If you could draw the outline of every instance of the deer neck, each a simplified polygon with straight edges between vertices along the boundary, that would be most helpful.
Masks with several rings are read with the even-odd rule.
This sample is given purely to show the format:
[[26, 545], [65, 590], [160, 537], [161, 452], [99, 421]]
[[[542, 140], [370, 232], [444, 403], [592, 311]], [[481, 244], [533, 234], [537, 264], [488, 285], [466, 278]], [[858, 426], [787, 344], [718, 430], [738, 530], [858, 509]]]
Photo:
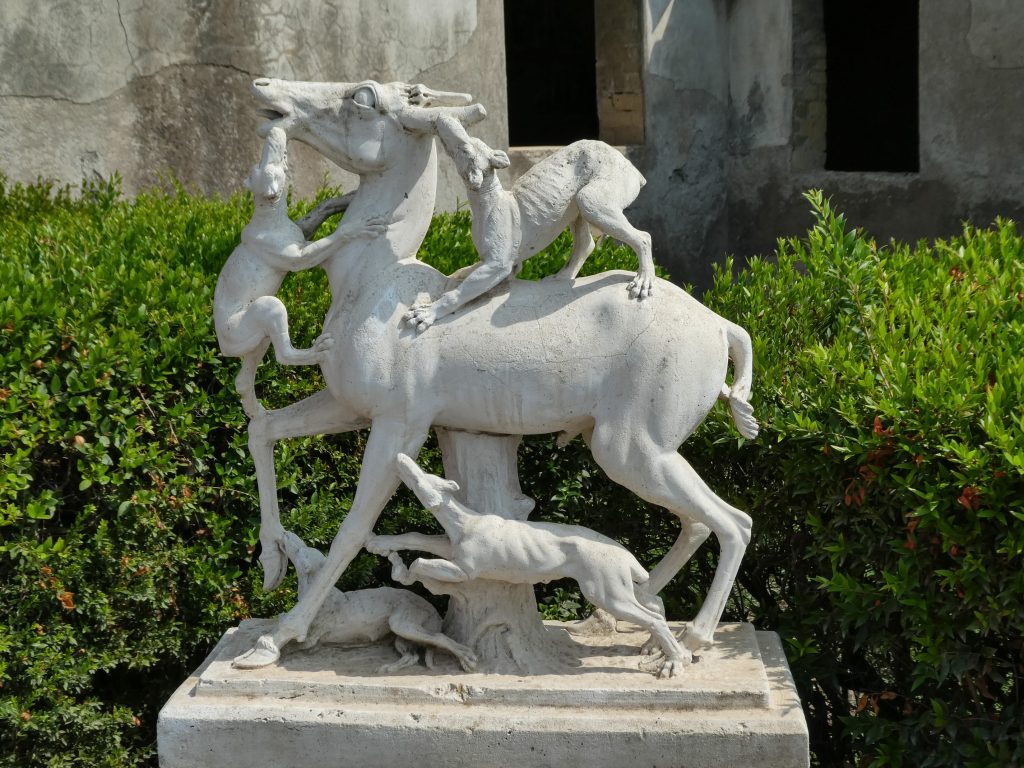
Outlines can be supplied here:
[[362, 174], [356, 194], [344, 216], [351, 223], [381, 217], [389, 224], [387, 234], [370, 239], [358, 239], [347, 245], [324, 264], [336, 302], [339, 295], [348, 290], [357, 290], [376, 273], [391, 268], [397, 261], [415, 256], [431, 223], [436, 196], [437, 170], [436, 152], [432, 136], [410, 136], [397, 162], [383, 171]]

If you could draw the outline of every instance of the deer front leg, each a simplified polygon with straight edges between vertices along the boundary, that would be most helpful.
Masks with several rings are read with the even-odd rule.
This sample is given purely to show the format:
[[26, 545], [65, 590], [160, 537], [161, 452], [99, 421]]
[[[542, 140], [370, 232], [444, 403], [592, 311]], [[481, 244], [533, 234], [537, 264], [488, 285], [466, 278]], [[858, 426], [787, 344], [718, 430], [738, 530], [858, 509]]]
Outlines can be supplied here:
[[261, 409], [248, 425], [248, 445], [256, 470], [261, 516], [260, 540], [262, 550], [260, 561], [264, 571], [264, 591], [271, 591], [279, 586], [287, 570], [287, 562], [281, 544], [284, 531], [280, 521], [274, 460], [274, 445], [281, 439], [317, 434], [335, 434], [363, 428], [368, 423], [344, 407], [326, 390], [282, 409], [268, 411]]
[[239, 668], [253, 668], [266, 666], [279, 659], [281, 649], [292, 640], [303, 641], [314, 618], [339, 577], [372, 534], [372, 529], [385, 505], [400, 483], [395, 466], [395, 456], [399, 453], [417, 454], [426, 437], [428, 427], [410, 429], [403, 422], [378, 420], [373, 423], [364, 454], [357, 490], [352, 506], [332, 543], [327, 557], [306, 593], [292, 609], [280, 617], [273, 634], [261, 636], [254, 648], [234, 660], [233, 665]]
[[261, 547], [260, 562], [264, 572], [263, 591], [272, 591], [279, 586], [287, 571], [288, 562], [282, 547], [285, 531], [280, 521], [276, 482], [276, 471], [274, 463], [274, 442], [266, 437], [265, 431], [268, 414], [264, 412], [257, 415], [249, 424], [248, 446], [256, 471], [261, 520], [259, 535]]

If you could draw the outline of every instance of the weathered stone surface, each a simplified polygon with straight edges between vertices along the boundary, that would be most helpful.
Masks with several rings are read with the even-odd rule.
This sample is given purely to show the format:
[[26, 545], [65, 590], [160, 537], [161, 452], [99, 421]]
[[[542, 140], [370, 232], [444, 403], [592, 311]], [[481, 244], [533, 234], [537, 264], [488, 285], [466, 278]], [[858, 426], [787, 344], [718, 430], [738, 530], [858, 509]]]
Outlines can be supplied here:
[[[403, 457], [418, 455], [431, 426], [444, 428], [456, 444], [475, 438], [505, 445], [496, 455], [484, 450], [471, 464], [481, 474], [466, 485], [479, 488], [515, 466], [514, 452], [500, 435], [559, 433], [564, 441], [584, 432], [596, 462], [617, 482], [678, 516], [680, 537], [648, 575], [636, 561], [621, 563], [614, 591], [592, 573], [593, 548], [572, 541], [598, 537], [575, 527], [517, 529], [515, 535], [470, 536], [483, 518], [506, 511], [523, 511], [517, 483], [507, 484], [497, 510], [484, 498], [451, 498], [467, 517], [453, 529], [442, 521], [449, 538], [399, 546], [438, 555], [419, 564], [423, 584], [496, 580], [525, 585], [571, 575], [594, 604], [651, 630], [664, 653], [656, 673], [671, 676], [712, 640], [751, 533], [751, 517], [713, 494], [676, 450], [720, 399], [727, 399], [737, 431], [752, 440], [758, 429], [749, 400], [752, 377], [752, 343], [745, 330], [712, 312], [673, 284], [657, 279], [655, 291], [643, 290], [644, 267], [626, 284], [622, 271], [573, 280], [571, 274], [537, 282], [512, 280], [467, 311], [450, 314], [431, 326], [416, 311], [450, 291], [452, 279], [468, 282], [488, 267], [485, 244], [492, 232], [531, 243], [529, 221], [553, 221], [550, 236], [564, 223], [593, 221], [624, 240], [620, 202], [611, 210], [616, 186], [639, 185], [639, 175], [607, 144], [588, 158], [537, 166], [538, 194], [523, 192], [506, 225], [501, 214], [473, 224], [473, 237], [485, 261], [450, 278], [417, 262], [414, 257], [432, 219], [436, 184], [436, 135], [457, 156], [468, 146], [476, 158], [462, 172], [471, 188], [502, 153], [472, 151], [474, 139], [464, 130], [485, 115], [464, 93], [436, 93], [422, 85], [377, 82], [315, 83], [258, 78], [252, 88], [267, 120], [260, 133], [279, 131], [318, 150], [362, 179], [346, 213], [346, 221], [387, 221], [387, 231], [364, 242], [347, 241], [322, 261], [334, 298], [320, 338], [334, 340], [319, 364], [328, 388], [286, 408], [267, 411], [253, 407], [248, 442], [260, 490], [262, 560], [266, 589], [277, 587], [284, 568], [273, 444], [290, 436], [338, 433], [370, 425], [357, 492], [322, 565], [302, 599], [237, 662], [247, 668], [271, 665], [289, 643], [303, 642], [337, 579], [370, 539], [377, 518], [401, 481]], [[679, 644], [665, 626], [664, 608], [655, 598], [712, 532], [721, 544], [722, 556], [706, 600]], [[505, 565], [491, 572], [476, 545], [499, 537], [509, 546], [493, 550]], [[421, 501], [433, 509], [438, 490], [415, 482]], [[410, 572], [399, 559], [393, 561], [392, 578], [408, 585]], [[571, 202], [543, 191], [544, 180], [555, 190], [577, 191]], [[590, 229], [575, 236], [588, 245], [569, 261], [589, 255]], [[457, 481], [436, 480], [452, 494], [461, 492]], [[372, 548], [394, 556], [394, 547]], [[415, 329], [399, 330], [415, 318]]]
[[[30, 181], [41, 175], [77, 185], [81, 179], [120, 173], [130, 194], [159, 183], [170, 174], [199, 191], [227, 194], [237, 190], [258, 150], [257, 121], [247, 87], [258, 76], [334, 81], [371, 75], [379, 80], [425, 81], [439, 88], [465, 87], [493, 113], [477, 134], [497, 147], [507, 143], [502, 12], [499, 0], [445, 0], [431, 3], [428, 14], [416, 0], [357, 0], [313, 5], [264, 0], [209, 4], [198, 0], [96, 0], [90, 3], [15, 0], [0, 4], [0, 168], [12, 181]], [[305, 148], [296, 146], [291, 162], [298, 194], [309, 195], [325, 180], [351, 190], [358, 180]], [[454, 208], [461, 185], [453, 168], [442, 167], [441, 207]]]
[[[952, 233], [966, 217], [983, 224], [997, 214], [1024, 217], [1024, 178], [1005, 157], [1024, 142], [1022, 17], [1011, 0], [933, 0], [919, 14], [920, 171], [912, 175], [825, 172], [825, 40], [819, 0], [687, 0], [643, 0], [639, 12], [621, 0], [603, 0], [596, 5], [598, 38], [597, 89], [602, 139], [628, 145], [627, 156], [650, 182], [628, 213], [637, 227], [652, 234], [655, 258], [679, 278], [707, 285], [712, 261], [731, 251], [741, 255], [772, 250], [777, 236], [800, 233], [809, 221], [803, 190], [822, 186], [855, 221], [879, 235], [913, 239]], [[120, 171], [130, 194], [159, 182], [169, 172], [201, 192], [235, 191], [257, 147], [246, 84], [257, 75], [332, 81], [368, 76], [468, 90], [491, 114], [476, 133], [495, 149], [507, 147], [503, 5], [497, 0], [446, 0], [425, 5], [414, 0], [345, 0], [309, 7], [268, 0], [211, 4], [197, 0], [96, 0], [91, 2], [8, 0], [0, 7], [0, 171], [18, 182], [45, 176], [69, 182]], [[325, 179], [351, 189], [357, 180], [302, 146], [291, 157], [299, 194], [309, 194]], [[447, 161], [439, 167], [439, 208], [452, 209], [466, 195], [454, 169]], [[525, 166], [514, 157], [513, 176]]]
[[[728, 192], [728, 247], [741, 254], [772, 251], [777, 237], [804, 231], [811, 221], [802, 193], [809, 188], [823, 188], [854, 225], [866, 228], [882, 241], [892, 237], [912, 242], [920, 238], [950, 235], [960, 230], [963, 219], [985, 225], [997, 216], [1024, 217], [1024, 178], [1006, 154], [1024, 144], [1024, 131], [1019, 94], [1024, 88], [1024, 70], [1019, 42], [1023, 19], [1008, 0], [937, 0], [922, 4], [919, 16], [919, 171], [915, 173], [858, 173], [825, 171], [825, 38], [820, 3], [813, 0], [777, 0], [762, 4], [740, 4], [748, 10], [769, 16], [769, 6], [793, 3], [793, 83], [795, 107], [791, 148], [763, 148], [744, 156], [730, 158]], [[747, 53], [731, 50], [732, 64]], [[763, 34], [774, 39], [777, 33], [770, 28]]]
[[714, 646], [681, 676], [659, 680], [637, 669], [636, 648], [645, 640], [644, 633], [621, 631], [615, 635], [571, 639], [553, 621], [546, 624], [561, 646], [565, 668], [559, 673], [527, 677], [462, 673], [447, 659], [433, 671], [377, 676], [373, 670], [397, 657], [389, 644], [349, 650], [326, 647], [286, 655], [277, 665], [257, 671], [232, 669], [230, 659], [267, 629], [266, 622], [250, 621], [228, 633], [199, 670], [183, 684], [161, 712], [158, 727], [162, 768], [366, 767], [412, 764], [427, 766], [546, 766], [579, 764], [582, 753], [588, 765], [721, 766], [756, 762], [765, 768], [796, 768], [808, 765], [808, 738], [804, 719], [777, 636], [753, 630], [750, 625], [720, 625]]

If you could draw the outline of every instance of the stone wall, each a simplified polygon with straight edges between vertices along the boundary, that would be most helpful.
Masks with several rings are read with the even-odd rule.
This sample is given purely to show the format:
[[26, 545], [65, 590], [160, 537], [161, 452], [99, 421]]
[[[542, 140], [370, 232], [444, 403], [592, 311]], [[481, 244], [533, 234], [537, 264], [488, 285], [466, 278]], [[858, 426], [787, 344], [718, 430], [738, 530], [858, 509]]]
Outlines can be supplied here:
[[825, 168], [826, 132], [827, 118], [826, 91], [827, 79], [823, 0], [793, 0], [793, 69], [792, 78], [793, 100], [792, 143], [792, 169], [798, 172]]
[[729, 44], [728, 26], [722, 22], [724, 3], [719, 0], [644, 0], [645, 44], [647, 65], [644, 77], [645, 109], [645, 144], [627, 148], [627, 154], [648, 180], [629, 216], [637, 225], [653, 234], [655, 259], [669, 268], [675, 277], [699, 281], [709, 268], [708, 254], [721, 254], [727, 246], [727, 165], [730, 121]]
[[625, 150], [650, 181], [629, 215], [655, 236], [655, 258], [669, 267], [674, 276], [704, 287], [711, 279], [710, 264], [730, 252], [742, 256], [771, 252], [778, 237], [803, 233], [811, 221], [803, 191], [823, 187], [856, 226], [865, 227], [884, 241], [892, 236], [907, 241], [956, 233], [964, 219], [984, 226], [999, 214], [1024, 221], [1024, 177], [1018, 157], [1024, 142], [1024, 50], [1024, 12], [1016, 0], [929, 0], [921, 2], [919, 41], [919, 106], [920, 168], [918, 173], [860, 173], [825, 171], [827, 54], [821, 0], [643, 0], [646, 22], [645, 143]]
[[644, 57], [643, 42], [643, 16], [640, 4], [634, 0], [595, 0], [595, 17], [597, 106], [601, 140], [613, 145], [643, 144], [644, 140], [644, 105], [643, 82]]
[[801, 193], [808, 188], [823, 188], [856, 226], [864, 227], [883, 241], [893, 237], [907, 241], [954, 234], [966, 219], [983, 227], [999, 215], [1024, 221], [1024, 178], [1018, 157], [1024, 140], [1024, 50], [1018, 43], [1024, 36], [1024, 11], [1015, 0], [928, 0], [919, 4], [919, 103], [920, 167], [918, 173], [856, 173], [825, 171], [824, 78], [825, 43], [820, 0], [793, 0], [794, 80], [793, 144], [787, 153], [734, 160], [729, 187], [729, 248], [742, 255], [772, 251], [776, 237], [802, 233], [811, 220]]
[[[503, 18], [501, 0], [432, 0], [427, 13], [419, 0], [341, 0], [335, 3], [294, 0], [6, 0], [0, 4], [0, 170], [12, 180], [29, 181], [42, 176], [77, 184], [82, 178], [121, 172], [128, 194], [158, 184], [170, 174], [201, 192], [226, 194], [236, 190], [260, 151], [254, 129], [258, 121], [248, 94], [249, 83], [257, 76], [315, 80], [404, 80], [442, 89], [469, 91], [489, 109], [490, 117], [476, 129], [481, 137], [499, 147], [507, 144]], [[305, 196], [325, 180], [351, 188], [356, 180], [298, 144], [291, 151], [294, 187]], [[443, 164], [440, 204], [452, 207], [460, 187], [449, 164]]]
[[[654, 237], [655, 257], [679, 279], [707, 286], [713, 262], [728, 254], [770, 253], [777, 237], [802, 233], [811, 219], [802, 191], [822, 187], [855, 223], [880, 236], [910, 239], [954, 233], [964, 218], [984, 225], [996, 215], [1024, 216], [1024, 178], [1017, 156], [1024, 144], [1024, 15], [1017, 0], [929, 0], [920, 3], [919, 66], [920, 171], [916, 173], [853, 173], [826, 171], [826, 43], [821, 0], [596, 0], [597, 88], [601, 137], [619, 145], [649, 180], [628, 215]], [[0, 5], [0, 170], [16, 181], [46, 176], [68, 181], [120, 171], [129, 194], [159, 182], [169, 172], [199, 191], [225, 193], [235, 190], [259, 151], [247, 84], [257, 75], [316, 80], [398, 79], [473, 93], [491, 115], [475, 132], [495, 147], [508, 146], [502, 1], [496, 0], [336, 0], [332, 3], [295, 0], [83, 0], [8, 0]], [[298, 146], [292, 151], [296, 191], [306, 196], [325, 179], [350, 188], [354, 181], [310, 151]], [[439, 205], [451, 208], [466, 194], [449, 161], [442, 160]], [[513, 172], [521, 172], [545, 152], [515, 152]]]
[[790, 78], [792, 59], [790, 0], [643, 0], [647, 62], [644, 80], [646, 125], [644, 145], [627, 148], [627, 153], [649, 180], [630, 213], [637, 225], [653, 233], [656, 259], [667, 266], [675, 277], [702, 286], [710, 284], [712, 263], [734, 248], [729, 214], [732, 177], [746, 167], [770, 165], [787, 155], [791, 131], [792, 97]]

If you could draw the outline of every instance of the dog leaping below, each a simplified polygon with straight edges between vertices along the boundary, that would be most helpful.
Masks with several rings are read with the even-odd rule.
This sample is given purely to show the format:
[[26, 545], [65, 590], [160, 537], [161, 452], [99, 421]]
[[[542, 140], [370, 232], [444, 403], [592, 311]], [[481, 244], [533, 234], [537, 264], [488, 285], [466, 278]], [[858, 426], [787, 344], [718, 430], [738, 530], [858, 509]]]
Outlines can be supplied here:
[[[513, 520], [471, 510], [455, 498], [457, 483], [426, 473], [408, 455], [397, 455], [398, 475], [444, 528], [447, 537], [436, 537], [413, 533], [390, 536], [374, 536], [365, 544], [368, 551], [390, 557], [393, 579], [406, 585], [416, 581], [457, 583], [481, 578], [519, 584], [543, 583], [562, 578], [574, 578], [586, 599], [618, 618], [638, 624], [651, 632], [653, 642], [659, 646], [663, 655], [640, 665], [663, 678], [680, 673], [692, 660], [692, 652], [681, 646], [668, 627], [660, 599], [646, 591], [648, 573], [630, 552], [615, 541], [583, 526]], [[417, 558], [407, 569], [395, 550], [416, 549], [440, 556], [436, 559]]]

